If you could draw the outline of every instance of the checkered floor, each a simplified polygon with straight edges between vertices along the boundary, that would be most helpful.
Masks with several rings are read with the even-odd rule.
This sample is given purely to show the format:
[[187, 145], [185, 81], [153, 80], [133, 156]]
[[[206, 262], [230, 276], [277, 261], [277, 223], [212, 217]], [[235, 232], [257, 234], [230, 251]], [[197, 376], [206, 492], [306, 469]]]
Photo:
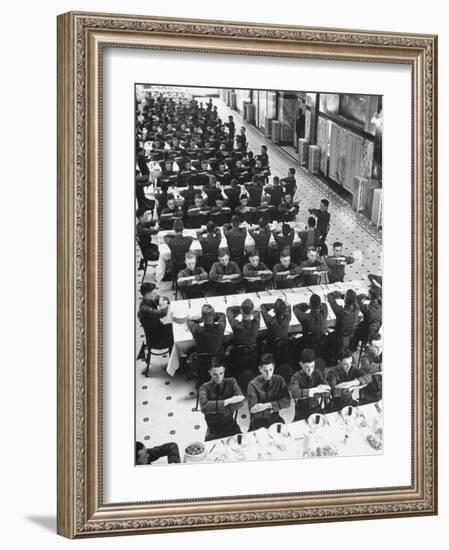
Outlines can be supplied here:
[[[288, 152], [266, 141], [259, 130], [243, 121], [239, 114], [229, 108], [220, 99], [213, 99], [218, 108], [219, 116], [225, 120], [230, 113], [234, 116], [237, 132], [241, 125], [245, 125], [249, 150], [259, 153], [261, 144], [267, 144], [272, 175], [285, 176], [289, 167], [295, 167], [298, 189], [295, 198], [301, 204], [297, 219], [305, 223], [309, 215], [307, 209], [313, 207], [318, 209], [321, 198], [327, 198], [330, 202], [331, 226], [327, 241], [329, 244], [336, 240], [342, 241], [346, 255], [360, 249], [364, 254], [361, 262], [347, 266], [345, 280], [365, 279], [368, 273], [379, 273], [381, 268], [382, 242], [382, 234], [370, 221], [354, 211], [348, 203], [318, 178], [309, 174], [306, 169], [300, 167]], [[144, 376], [145, 365], [143, 361], [136, 361], [136, 439], [150, 446], [174, 440], [182, 450], [189, 443], [204, 439], [206, 427], [202, 413], [195, 410], [196, 396], [193, 379], [186, 375], [176, 374], [173, 378], [164, 371], [168, 361], [168, 356], [152, 357], [150, 378]], [[238, 421], [243, 431], [247, 429], [249, 422], [249, 415], [246, 405], [239, 411]], [[174, 294], [171, 290], [171, 283], [160, 283], [159, 292], [174, 301]], [[136, 349], [139, 350], [144, 337], [141, 327], [137, 322]], [[293, 420], [294, 406], [281, 413], [287, 422]], [[148, 268], [146, 279], [155, 281], [155, 266]], [[137, 290], [142, 282], [142, 271], [137, 271]], [[140, 260], [140, 254], [137, 249], [136, 258], [136, 270]], [[136, 295], [136, 304], [140, 302], [140, 294]]]

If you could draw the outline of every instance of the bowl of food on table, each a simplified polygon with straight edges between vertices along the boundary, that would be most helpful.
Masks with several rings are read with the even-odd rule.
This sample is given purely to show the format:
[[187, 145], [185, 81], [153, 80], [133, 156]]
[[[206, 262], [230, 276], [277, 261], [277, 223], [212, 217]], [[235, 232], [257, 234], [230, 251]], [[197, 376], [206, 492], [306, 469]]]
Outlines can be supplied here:
[[206, 449], [205, 445], [201, 442], [192, 442], [187, 445], [185, 449], [185, 460], [189, 462], [200, 462], [206, 459]]

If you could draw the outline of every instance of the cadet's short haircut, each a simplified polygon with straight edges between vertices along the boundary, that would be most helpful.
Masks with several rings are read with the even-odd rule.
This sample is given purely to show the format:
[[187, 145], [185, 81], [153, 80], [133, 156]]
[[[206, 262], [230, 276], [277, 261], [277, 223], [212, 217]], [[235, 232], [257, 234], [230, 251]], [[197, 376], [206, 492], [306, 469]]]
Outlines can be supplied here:
[[291, 256], [291, 252], [289, 247], [286, 247], [282, 249], [280, 253], [280, 257], [289, 257]]
[[310, 228], [315, 228], [316, 226], [316, 221], [314, 217], [312, 216], [311, 215], [308, 219], [308, 226], [312, 227]]
[[176, 234], [177, 233], [182, 233], [182, 232], [184, 229], [184, 225], [182, 220], [181, 219], [177, 219], [174, 221], [173, 228]]
[[255, 248], [251, 250], [248, 254], [248, 256], [249, 258], [257, 256], [258, 257], [260, 256], [259, 251]]
[[192, 259], [196, 259], [196, 255], [192, 252], [191, 253], [190, 251], [185, 254], [185, 259], [188, 260]]
[[272, 354], [268, 353], [261, 355], [260, 364], [260, 366], [271, 364], [274, 364], [274, 359]]
[[326, 199], [322, 199], [321, 202], [325, 207], [328, 207], [329, 205], [329, 201]]
[[268, 221], [263, 217], [262, 216], [259, 220], [259, 227], [265, 229], [268, 225]]
[[300, 359], [300, 363], [304, 364], [313, 362], [317, 359], [316, 358], [315, 352], [311, 349], [306, 348], [301, 352]]
[[167, 197], [167, 202], [171, 200], [175, 200], [175, 198], [173, 194], [168, 194]]
[[249, 299], [245, 299], [242, 303], [241, 305], [242, 313], [246, 315], [247, 315], [251, 314], [254, 310], [254, 303]]
[[231, 224], [232, 222], [233, 227], [238, 228], [240, 224], [240, 220], [239, 216], [235, 215], [233, 215], [231, 219]]
[[341, 246], [343, 246], [341, 242], [337, 241], [333, 243], [333, 248], [343, 247]]
[[346, 347], [342, 349], [337, 355], [338, 360], [340, 360], [348, 358], [353, 358], [353, 355], [351, 350], [347, 347]]
[[229, 252], [228, 248], [220, 248], [218, 251], [218, 255], [219, 259], [220, 257], [229, 256]]
[[311, 308], [318, 308], [321, 304], [321, 298], [320, 296], [316, 294], [312, 294], [309, 301]]
[[206, 229], [208, 233], [215, 233], [216, 229], [216, 226], [214, 222], [213, 221], [209, 221], [206, 226]]

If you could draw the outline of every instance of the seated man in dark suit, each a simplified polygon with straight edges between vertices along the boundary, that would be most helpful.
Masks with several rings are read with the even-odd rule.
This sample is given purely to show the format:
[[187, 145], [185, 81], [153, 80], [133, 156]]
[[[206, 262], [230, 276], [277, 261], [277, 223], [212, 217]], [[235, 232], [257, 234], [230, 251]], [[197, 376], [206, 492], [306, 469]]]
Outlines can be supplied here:
[[301, 242], [300, 247], [300, 251], [299, 256], [301, 262], [307, 259], [307, 252], [310, 247], [318, 247], [320, 239], [320, 234], [316, 227], [316, 219], [311, 216], [308, 219], [307, 228], [303, 231], [298, 231], [298, 236]]
[[317, 257], [317, 250], [313, 247], [309, 247], [307, 254], [307, 260], [303, 261], [300, 265], [301, 279], [301, 286], [311, 286], [321, 284], [321, 277], [323, 273], [327, 272], [328, 269], [325, 261]]
[[355, 258], [352, 256], [343, 256], [342, 251], [343, 246], [342, 243], [337, 241], [333, 243], [333, 254], [326, 257], [326, 263], [328, 267], [328, 277], [329, 283], [343, 282], [345, 274], [345, 267], [355, 262]]
[[240, 228], [240, 220], [239, 216], [234, 215], [231, 220], [231, 225], [225, 225], [223, 228], [224, 235], [227, 241], [231, 259], [238, 264], [240, 269], [243, 267], [245, 248], [245, 242], [247, 234], [246, 228]]
[[292, 398], [295, 400], [295, 414], [294, 421], [302, 420], [315, 413], [322, 413], [326, 406], [326, 402], [330, 394], [331, 387], [327, 385], [321, 372], [315, 368], [316, 357], [314, 351], [306, 348], [302, 352], [300, 358], [300, 370], [293, 374], [289, 387]]
[[267, 283], [273, 276], [272, 272], [268, 269], [266, 265], [260, 261], [259, 253], [257, 249], [254, 249], [249, 252], [248, 256], [249, 262], [243, 266], [243, 274], [245, 281], [245, 288], [247, 292], [260, 292], [265, 290]]
[[234, 334], [234, 338], [233, 343], [236, 345], [255, 345], [260, 326], [260, 312], [254, 309], [254, 303], [249, 299], [245, 299], [240, 306], [231, 306], [227, 308], [227, 315], [229, 322]]
[[186, 323], [194, 339], [197, 353], [219, 354], [222, 352], [226, 322], [226, 317], [224, 313], [216, 313], [213, 307], [209, 303], [202, 306], [201, 318], [197, 319], [189, 317]]
[[201, 259], [201, 263], [205, 270], [209, 273], [213, 264], [218, 260], [218, 252], [221, 241], [221, 232], [212, 221], [209, 221], [206, 226], [206, 230], [199, 231], [198, 236], [202, 251]]
[[251, 416], [249, 431], [256, 430], [263, 427], [268, 428], [273, 424], [278, 423], [285, 423], [284, 419], [280, 416], [279, 411], [290, 406], [291, 400], [287, 385], [283, 377], [279, 375], [274, 374], [274, 362], [273, 357], [269, 354], [264, 354], [261, 359], [261, 363], [259, 369], [260, 374], [249, 382], [247, 394], [249, 411]]
[[183, 296], [188, 299], [198, 298], [204, 296], [204, 291], [205, 285], [208, 281], [208, 275], [204, 269], [197, 265], [197, 258], [195, 254], [189, 251], [185, 256], [185, 260], [186, 268], [178, 272], [178, 277], [177, 282]]
[[167, 457], [168, 463], [181, 463], [178, 445], [173, 442], [167, 443], [159, 446], [155, 446], [147, 449], [144, 444], [138, 441], [135, 443], [135, 461], [136, 465], [147, 465], [163, 457]]
[[163, 208], [160, 215], [160, 222], [161, 228], [165, 230], [169, 230], [174, 227], [174, 223], [178, 220], [182, 221], [183, 213], [182, 209], [176, 205], [174, 196], [170, 194], [167, 197], [167, 204], [166, 208]]
[[159, 229], [159, 225], [157, 221], [150, 220], [147, 211], [138, 211], [137, 214], [138, 222], [136, 226], [136, 232], [139, 245], [140, 246], [143, 258], [141, 264], [144, 260], [149, 261], [157, 261], [159, 257], [158, 246], [152, 242], [152, 237], [158, 233]]
[[237, 381], [233, 377], [225, 378], [225, 368], [219, 360], [214, 360], [209, 369], [210, 380], [202, 384], [199, 389], [199, 401], [201, 412], [204, 414], [207, 426], [205, 441], [227, 437], [242, 433], [240, 427], [234, 419], [234, 415], [235, 411], [241, 408], [245, 399], [238, 385]]
[[299, 210], [299, 206], [298, 203], [293, 202], [292, 195], [288, 193], [286, 193], [282, 202], [278, 207], [279, 219], [282, 222], [289, 222], [295, 220]]
[[214, 292], [219, 295], [227, 295], [241, 292], [242, 286], [241, 284], [243, 279], [241, 271], [237, 263], [230, 261], [228, 249], [219, 249], [218, 254], [218, 261], [213, 264], [209, 275], [209, 279], [213, 285]]
[[331, 404], [332, 410], [339, 410], [348, 405], [357, 406], [359, 401], [359, 397], [360, 386], [368, 385], [372, 379], [371, 375], [357, 368], [354, 364], [352, 352], [349, 348], [344, 348], [339, 354], [339, 365], [330, 369], [326, 377], [327, 383], [331, 387], [332, 395], [332, 402]]
[[171, 261], [176, 273], [185, 267], [185, 255], [190, 249], [193, 242], [193, 238], [189, 236], [184, 236], [183, 232], [184, 230], [184, 225], [181, 219], [177, 219], [174, 223], [174, 235], [167, 235], [163, 238], [169, 248], [171, 253]]
[[298, 286], [298, 278], [301, 272], [299, 267], [291, 262], [290, 249], [286, 248], [280, 251], [280, 263], [276, 264], [273, 269], [273, 274], [274, 280], [278, 289], [292, 288]]
[[297, 304], [293, 307], [293, 311], [302, 326], [302, 337], [298, 343], [298, 349], [311, 348], [319, 354], [322, 340], [325, 332], [328, 313], [328, 309], [327, 304], [321, 302], [320, 296], [316, 294], [312, 294], [308, 303], [301, 303]]
[[159, 297], [156, 292], [156, 285], [149, 282], [144, 282], [141, 286], [141, 293], [143, 297], [140, 303], [138, 313], [138, 317], [143, 327], [145, 333], [147, 345], [150, 348], [161, 349], [168, 348], [170, 352], [173, 346], [173, 338], [172, 323], [165, 324], [160, 321], [166, 316], [169, 304], [168, 299]]

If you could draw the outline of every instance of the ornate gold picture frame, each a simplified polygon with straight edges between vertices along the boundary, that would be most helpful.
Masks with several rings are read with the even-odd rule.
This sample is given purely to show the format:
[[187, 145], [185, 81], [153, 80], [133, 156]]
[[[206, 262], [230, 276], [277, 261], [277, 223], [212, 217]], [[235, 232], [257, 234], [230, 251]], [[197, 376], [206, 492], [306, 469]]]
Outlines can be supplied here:
[[[71, 12], [58, 16], [58, 534], [72, 538], [111, 535], [288, 524], [293, 523], [429, 515], [437, 513], [437, 65], [437, 36], [246, 23]], [[104, 47], [191, 51], [331, 60], [404, 64], [412, 70], [412, 250], [412, 338], [412, 444], [411, 453], [412, 485], [404, 487], [333, 491], [314, 493], [261, 495], [176, 501], [103, 503], [102, 411], [102, 292], [104, 275], [102, 265], [102, 176], [101, 123], [102, 56]]]

